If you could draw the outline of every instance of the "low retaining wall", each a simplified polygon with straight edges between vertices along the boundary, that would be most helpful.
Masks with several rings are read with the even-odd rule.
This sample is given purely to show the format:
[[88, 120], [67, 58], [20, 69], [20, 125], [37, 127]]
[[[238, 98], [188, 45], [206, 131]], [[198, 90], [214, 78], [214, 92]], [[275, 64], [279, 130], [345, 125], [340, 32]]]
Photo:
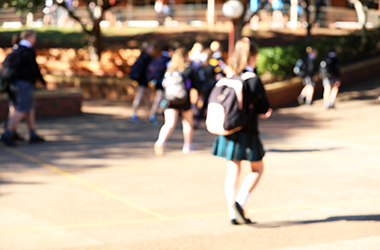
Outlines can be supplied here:
[[[267, 92], [268, 98], [273, 108], [277, 108], [296, 103], [297, 98], [301, 91], [303, 87], [302, 79], [299, 77], [295, 77], [285, 81], [268, 84], [264, 85]], [[371, 59], [342, 67], [341, 72], [342, 87], [346, 86], [380, 75], [380, 57], [376, 57]], [[321, 81], [319, 81], [315, 89], [315, 96], [321, 95], [323, 89]]]
[[[35, 100], [36, 116], [37, 118], [48, 117], [66, 116], [75, 115], [81, 114], [81, 108], [83, 99], [82, 92], [79, 88], [67, 88], [69, 89], [49, 90], [36, 90], [34, 96]], [[5, 94], [0, 94], [0, 120], [6, 120], [8, 113], [8, 109], [7, 98]]]
[[[85, 81], [78, 78], [64, 78], [54, 79], [51, 75], [46, 81], [55, 81], [54, 85], [60, 89], [54, 90], [40, 90], [35, 92], [36, 114], [37, 118], [75, 115], [80, 114], [83, 98], [94, 98], [114, 100], [123, 100], [129, 102], [133, 100], [138, 85], [128, 79], [119, 79], [111, 82], [97, 78], [90, 79]], [[288, 80], [264, 85], [272, 107], [277, 108], [296, 103], [297, 97], [303, 88], [302, 79], [299, 77], [295, 77]], [[342, 75], [342, 87], [350, 85], [354, 83], [380, 75], [380, 57], [376, 57], [365, 61], [343, 67], [341, 71]], [[5, 94], [0, 94], [0, 120], [6, 119], [8, 112], [8, 107]], [[321, 95], [323, 90], [321, 82], [318, 82], [315, 91], [315, 96]]]

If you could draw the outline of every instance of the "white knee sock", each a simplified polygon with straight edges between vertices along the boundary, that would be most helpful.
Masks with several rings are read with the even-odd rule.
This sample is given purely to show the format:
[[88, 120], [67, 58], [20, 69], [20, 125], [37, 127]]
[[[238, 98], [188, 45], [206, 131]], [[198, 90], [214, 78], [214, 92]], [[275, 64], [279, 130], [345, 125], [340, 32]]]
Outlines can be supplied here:
[[244, 190], [239, 190], [238, 194], [236, 198], [236, 202], [238, 202], [241, 207], [243, 207], [247, 200], [250, 194], [248, 191]]

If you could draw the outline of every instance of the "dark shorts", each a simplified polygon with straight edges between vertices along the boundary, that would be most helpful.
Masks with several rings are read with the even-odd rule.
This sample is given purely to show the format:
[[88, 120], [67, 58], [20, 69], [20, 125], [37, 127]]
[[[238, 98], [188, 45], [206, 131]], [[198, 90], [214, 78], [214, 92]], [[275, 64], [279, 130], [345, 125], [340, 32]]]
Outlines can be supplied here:
[[28, 81], [22, 80], [17, 80], [14, 84], [15, 95], [17, 101], [16, 106], [16, 110], [20, 112], [29, 113], [32, 108], [34, 108], [33, 94], [34, 92], [34, 85]]
[[225, 158], [228, 160], [238, 161], [245, 160], [252, 162], [262, 160], [265, 154], [262, 144], [260, 140], [259, 135], [248, 134], [245, 132], [240, 131], [228, 136], [218, 136], [213, 144], [213, 148], [212, 153], [213, 155]]
[[314, 88], [316, 85], [317, 84], [313, 81], [312, 77], [308, 76], [305, 76], [303, 79], [303, 84], [304, 86], [309, 85], [313, 86]]
[[191, 104], [189, 99], [189, 102], [186, 103], [181, 105], [171, 105], [169, 102], [168, 108], [171, 109], [176, 109], [180, 111], [186, 111], [190, 109], [191, 109]]
[[334, 84], [337, 80], [337, 78], [331, 78], [325, 77], [322, 79], [323, 87], [324, 87], [328, 85], [331, 86], [335, 85]]

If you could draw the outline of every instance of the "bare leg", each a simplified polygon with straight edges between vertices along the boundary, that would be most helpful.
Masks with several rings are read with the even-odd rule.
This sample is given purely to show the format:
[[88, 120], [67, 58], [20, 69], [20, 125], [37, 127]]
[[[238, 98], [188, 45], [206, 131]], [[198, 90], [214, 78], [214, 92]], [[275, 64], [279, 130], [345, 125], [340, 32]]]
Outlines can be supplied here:
[[164, 94], [162, 90], [161, 89], [157, 89], [159, 90], [156, 90], [155, 98], [152, 105], [150, 113], [150, 116], [155, 116], [159, 107], [160, 104], [163, 98], [163, 94]]
[[26, 116], [26, 122], [29, 129], [31, 131], [35, 129], [35, 108], [32, 108], [28, 114]]
[[19, 122], [27, 116], [27, 113], [23, 112], [16, 111], [14, 115], [11, 118], [8, 123], [7, 128], [9, 131], [13, 132], [18, 124], [19, 124]]
[[324, 101], [324, 106], [327, 107], [329, 106], [330, 98], [331, 86], [328, 84], [327, 83], [324, 87], [323, 99]]
[[160, 130], [158, 139], [156, 143], [158, 144], [162, 144], [165, 143], [170, 136], [174, 130], [178, 120], [179, 111], [175, 109], [168, 109], [164, 111], [165, 122], [163, 126], [162, 126]]
[[193, 110], [189, 109], [190, 110], [184, 111], [182, 113], [182, 122], [183, 130], [184, 142], [185, 144], [189, 144], [192, 143], [194, 130], [193, 125]]
[[139, 86], [138, 90], [133, 102], [133, 114], [136, 115], [137, 113], [138, 108], [140, 105], [145, 92], [145, 89], [147, 89], [147, 87]]
[[339, 90], [339, 87], [334, 85], [331, 90], [330, 94], [330, 98], [329, 100], [330, 104], [334, 104]]
[[236, 199], [237, 202], [242, 206], [244, 205], [250, 194], [257, 185], [262, 175], [263, 171], [263, 162], [261, 161], [257, 161], [255, 162], [251, 162], [251, 168], [252, 172], [246, 175], [243, 181]]
[[306, 93], [305, 97], [306, 95], [306, 100], [308, 104], [311, 104], [312, 100], [313, 100], [314, 88], [312, 85], [308, 85], [304, 86], [306, 87]]

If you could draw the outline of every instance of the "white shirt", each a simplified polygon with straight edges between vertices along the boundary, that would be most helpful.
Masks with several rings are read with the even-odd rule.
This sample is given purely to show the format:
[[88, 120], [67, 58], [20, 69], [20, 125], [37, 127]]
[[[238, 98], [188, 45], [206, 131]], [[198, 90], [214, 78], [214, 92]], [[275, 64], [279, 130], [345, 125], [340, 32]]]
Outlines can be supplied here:
[[33, 46], [31, 44], [28, 40], [22, 39], [19, 44], [22, 46], [24, 46], [30, 48]]

